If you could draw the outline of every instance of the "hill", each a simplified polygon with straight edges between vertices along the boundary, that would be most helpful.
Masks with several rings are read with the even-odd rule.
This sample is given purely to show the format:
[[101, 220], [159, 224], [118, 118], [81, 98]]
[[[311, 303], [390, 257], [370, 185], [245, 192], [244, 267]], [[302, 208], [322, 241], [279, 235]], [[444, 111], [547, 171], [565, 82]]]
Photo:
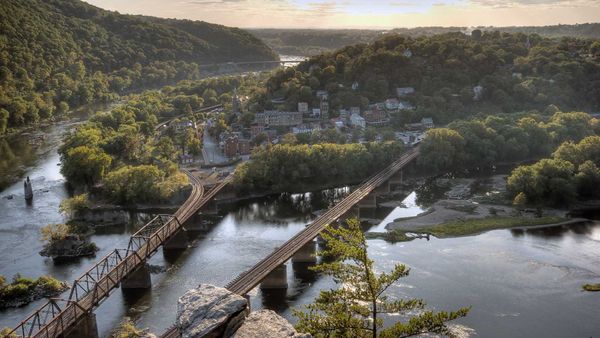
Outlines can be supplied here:
[[111, 100], [116, 94], [137, 88], [162, 84], [185, 78], [198, 77], [198, 64], [247, 60], [277, 60], [277, 55], [261, 41], [244, 30], [201, 22], [126, 15], [101, 9], [78, 0], [0, 0], [0, 135], [8, 128], [21, 126], [64, 113], [71, 108], [80, 106], [84, 104]]
[[564, 111], [575, 110], [600, 111], [600, 41], [567, 38], [556, 40], [534, 35], [474, 31], [472, 35], [451, 33], [414, 38], [390, 33], [370, 44], [351, 45], [338, 50], [314, 56], [294, 69], [280, 70], [267, 81], [267, 93], [255, 99], [257, 110], [274, 108], [273, 98], [285, 98], [284, 110], [297, 110], [297, 102], [308, 102], [310, 106], [319, 106], [319, 100], [314, 94], [317, 90], [327, 90], [329, 94], [329, 105], [334, 116], [340, 108], [359, 106], [365, 109], [371, 104], [395, 97], [397, 87], [413, 87], [416, 93], [404, 98], [414, 109], [404, 110], [392, 118], [398, 126], [419, 120], [423, 117], [433, 117], [437, 123], [447, 123], [455, 119], [481, 113], [486, 115], [531, 110], [544, 111], [548, 105], [554, 104]]
[[[373, 42], [385, 34], [390, 33], [400, 34], [412, 37], [429, 36], [454, 32], [470, 32], [473, 28], [467, 27], [434, 27], [399, 28], [388, 30], [337, 29], [256, 29], [250, 30], [253, 34], [260, 38], [272, 48], [281, 54], [309, 56], [341, 48], [348, 45]], [[536, 34], [546, 37], [555, 38], [559, 37], [600, 38], [600, 23], [589, 23], [587, 24], [543, 26], [503, 27], [479, 27], [480, 30], [491, 31], [499, 30], [503, 32], [516, 33]]]

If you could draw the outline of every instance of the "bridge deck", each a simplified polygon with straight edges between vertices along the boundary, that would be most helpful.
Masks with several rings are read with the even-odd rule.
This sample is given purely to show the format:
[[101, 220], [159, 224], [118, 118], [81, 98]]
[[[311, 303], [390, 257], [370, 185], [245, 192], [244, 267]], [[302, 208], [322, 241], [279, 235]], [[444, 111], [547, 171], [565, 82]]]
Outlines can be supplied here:
[[[231, 291], [240, 295], [245, 295], [258, 285], [271, 271], [288, 260], [301, 248], [316, 237], [326, 226], [339, 218], [355, 204], [370, 193], [378, 186], [387, 180], [413, 160], [419, 155], [419, 148], [418, 146], [409, 150], [398, 159], [387, 167], [364, 182], [355, 190], [332, 208], [317, 218], [303, 230], [293, 237], [267, 257], [260, 261], [254, 266], [241, 274], [227, 285], [226, 288]], [[181, 337], [176, 326], [171, 326], [160, 338], [174, 338]]]
[[43, 305], [14, 329], [7, 336], [13, 334], [19, 337], [40, 337], [47, 338], [59, 336], [105, 300], [126, 276], [137, 269], [182, 227], [185, 222], [224, 187], [230, 182], [232, 174], [206, 193], [200, 181], [190, 173], [186, 171], [192, 185], [192, 191], [189, 197], [173, 216], [167, 215], [158, 215], [132, 236], [127, 250], [116, 249], [103, 258], [74, 282], [69, 299], [64, 301], [52, 299]]

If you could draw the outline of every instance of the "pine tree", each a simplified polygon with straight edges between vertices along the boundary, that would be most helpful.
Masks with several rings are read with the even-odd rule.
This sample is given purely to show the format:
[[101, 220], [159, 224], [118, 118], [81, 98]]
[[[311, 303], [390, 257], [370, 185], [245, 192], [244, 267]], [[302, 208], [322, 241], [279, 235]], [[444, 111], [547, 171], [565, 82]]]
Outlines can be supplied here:
[[[322, 253], [324, 257], [334, 258], [332, 262], [321, 263], [313, 269], [331, 276], [339, 287], [337, 289], [323, 290], [313, 303], [306, 306], [306, 311], [294, 310], [294, 314], [299, 320], [296, 326], [298, 331], [310, 333], [316, 337], [407, 337], [429, 332], [452, 336], [445, 322], [466, 316], [470, 308], [464, 308], [451, 312], [434, 312], [424, 310], [426, 304], [420, 299], [401, 299], [393, 300], [385, 294], [387, 289], [402, 277], [408, 276], [410, 270], [405, 265], [397, 264], [391, 272], [376, 274], [373, 261], [368, 257], [366, 239], [357, 219], [349, 219], [346, 227], [327, 227], [322, 235], [327, 243], [327, 249]], [[414, 311], [421, 311], [418, 315], [413, 316], [406, 322], [397, 322], [384, 329], [382, 315], [388, 313], [406, 314]]]

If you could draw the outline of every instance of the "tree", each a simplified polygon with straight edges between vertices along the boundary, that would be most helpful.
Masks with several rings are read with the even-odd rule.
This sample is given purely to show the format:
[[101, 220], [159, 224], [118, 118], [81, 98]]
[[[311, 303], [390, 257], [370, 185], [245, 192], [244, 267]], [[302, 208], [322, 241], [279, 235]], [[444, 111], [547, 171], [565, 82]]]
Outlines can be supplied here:
[[8, 125], [9, 113], [7, 110], [3, 109], [0, 108], [0, 134], [3, 134], [6, 130]]
[[85, 146], [78, 146], [67, 151], [61, 170], [61, 171], [68, 181], [74, 184], [84, 184], [90, 187], [104, 177], [104, 176], [112, 161], [111, 157], [98, 148]]
[[464, 150], [465, 140], [457, 131], [446, 128], [440, 128], [438, 129], [432, 129], [427, 132], [426, 137], [421, 146], [421, 155], [419, 159], [420, 164], [427, 169], [432, 170], [437, 172], [442, 171], [446, 171], [455, 169], [462, 164], [461, 160], [464, 156]]
[[464, 308], [451, 312], [438, 312], [426, 311], [414, 316], [407, 322], [397, 322], [383, 329], [383, 320], [379, 315], [387, 313], [407, 314], [416, 310], [423, 310], [426, 304], [420, 299], [401, 299], [393, 300], [386, 294], [386, 290], [401, 278], [408, 276], [409, 270], [405, 265], [397, 264], [390, 273], [375, 273], [374, 262], [368, 257], [366, 240], [358, 219], [352, 219], [347, 222], [347, 228], [341, 227], [336, 228], [328, 226], [322, 234], [327, 243], [327, 248], [322, 254], [335, 260], [330, 263], [322, 263], [314, 269], [333, 277], [339, 288], [321, 291], [315, 302], [306, 306], [307, 312], [295, 310], [294, 314], [299, 320], [296, 326], [298, 331], [310, 333], [317, 337], [403, 337], [412, 336], [428, 332], [444, 334], [450, 334], [446, 322], [465, 316], [470, 309]]

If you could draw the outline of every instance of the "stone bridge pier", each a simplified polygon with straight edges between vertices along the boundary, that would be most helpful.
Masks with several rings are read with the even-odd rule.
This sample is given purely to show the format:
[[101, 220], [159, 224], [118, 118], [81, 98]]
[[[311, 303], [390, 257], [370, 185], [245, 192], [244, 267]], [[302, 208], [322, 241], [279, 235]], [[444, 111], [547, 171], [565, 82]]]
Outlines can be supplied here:
[[96, 319], [96, 314], [90, 312], [85, 315], [71, 328], [65, 331], [61, 336], [61, 338], [79, 338], [83, 337], [90, 338], [99, 338]]
[[287, 278], [287, 267], [285, 263], [280, 265], [270, 272], [262, 281], [260, 285], [260, 289], [285, 289], [288, 287]]
[[149, 267], [150, 266], [146, 263], [139, 265], [141, 266], [127, 275], [121, 282], [121, 289], [124, 291], [130, 289], [147, 289], [151, 288], [151, 276]]

